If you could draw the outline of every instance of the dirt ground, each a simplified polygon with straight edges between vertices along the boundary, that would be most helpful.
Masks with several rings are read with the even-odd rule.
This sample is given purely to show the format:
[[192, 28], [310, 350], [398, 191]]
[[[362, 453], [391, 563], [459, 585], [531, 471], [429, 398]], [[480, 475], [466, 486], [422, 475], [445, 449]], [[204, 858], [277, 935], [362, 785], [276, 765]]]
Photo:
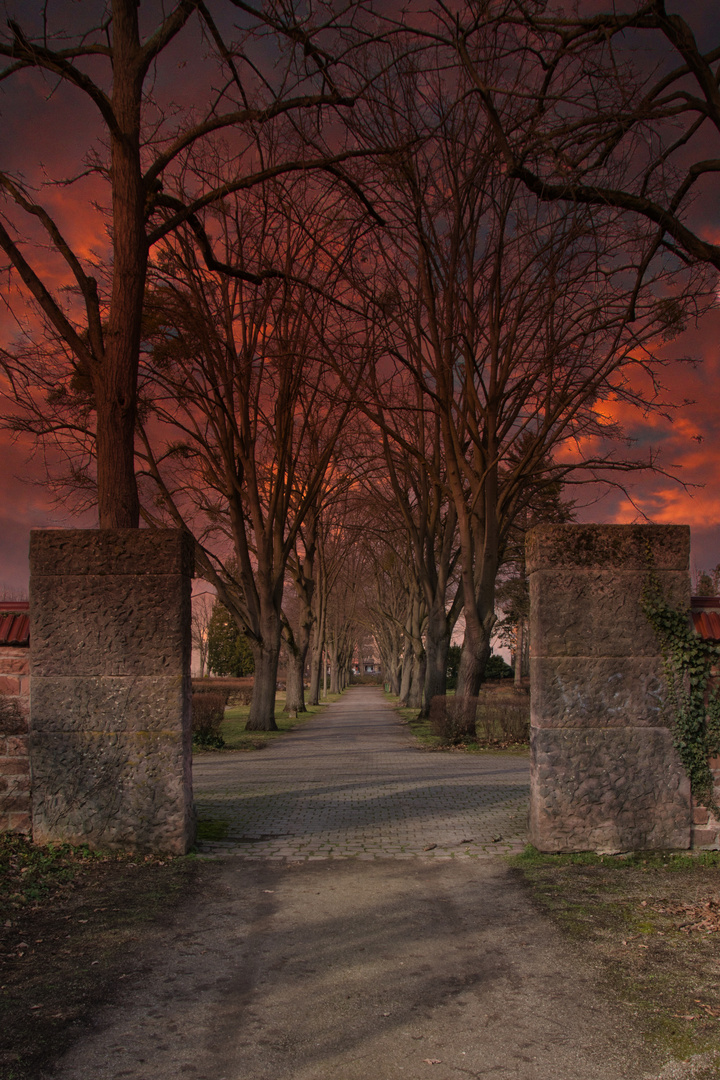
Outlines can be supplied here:
[[21, 1080], [36, 1076], [82, 1034], [95, 1011], [116, 994], [125, 980], [141, 977], [148, 969], [146, 947], [159, 921], [192, 897], [200, 867], [196, 860], [145, 858], [128, 855], [91, 854], [88, 850], [67, 848], [35, 848], [19, 836], [0, 836], [0, 1079]]
[[[601, 970], [601, 988], [625, 1007], [655, 1055], [682, 1062], [696, 1055], [720, 1053], [720, 853], [710, 852], [697, 855], [641, 853], [625, 857], [572, 856], [544, 857], [530, 852], [514, 860], [540, 908], [548, 913], [585, 955], [591, 954]], [[720, 1064], [704, 1067], [703, 1077], [720, 1077]]]
[[720, 907], [717, 857], [609, 859], [524, 855], [511, 866], [499, 859], [472, 866], [407, 861], [282, 864], [238, 860], [150, 859], [35, 848], [7, 837], [0, 848], [0, 1076], [2, 1080], [135, 1078], [191, 1076], [200, 1080], [304, 1080], [415, 1077], [511, 1076], [536, 1080], [612, 1080], [659, 1077], [663, 1080], [718, 1080], [720, 1065], [712, 1052], [720, 1049]]

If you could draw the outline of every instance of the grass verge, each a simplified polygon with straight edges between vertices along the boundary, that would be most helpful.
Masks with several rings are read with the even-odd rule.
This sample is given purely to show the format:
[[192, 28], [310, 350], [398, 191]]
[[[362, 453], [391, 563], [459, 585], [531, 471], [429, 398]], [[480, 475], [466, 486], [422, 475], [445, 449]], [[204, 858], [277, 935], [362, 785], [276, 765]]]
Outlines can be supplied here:
[[193, 747], [194, 754], [221, 753], [228, 751], [251, 751], [261, 749], [270, 744], [279, 737], [299, 726], [321, 711], [327, 705], [339, 699], [340, 694], [331, 694], [318, 706], [308, 706], [307, 712], [295, 717], [289, 716], [285, 710], [285, 692], [279, 692], [276, 697], [276, 716], [277, 732], [245, 731], [250, 709], [249, 705], [225, 709], [225, 718], [221, 726], [220, 732], [225, 742], [223, 750], [205, 750], [197, 747]]
[[398, 698], [386, 692], [386, 697], [403, 725], [407, 726], [417, 743], [419, 748], [430, 751], [460, 752], [467, 753], [488, 753], [525, 754], [529, 752], [529, 743], [525, 742], [509, 743], [502, 737], [484, 742], [478, 741], [470, 741], [449, 747], [439, 736], [433, 734], [429, 719], [419, 717], [417, 708], [410, 709], [401, 707], [397, 704]]
[[146, 946], [154, 928], [187, 894], [202, 866], [194, 859], [97, 852], [68, 845], [33, 846], [28, 839], [12, 834], [0, 835], [0, 1080], [29, 1080], [65, 1051], [83, 1030], [90, 1013], [113, 995], [124, 979], [141, 972], [147, 956]]
[[[720, 1050], [720, 853], [639, 853], [626, 856], [568, 855], [543, 855], [531, 848], [509, 860], [528, 885], [540, 906], [600, 965], [605, 983], [612, 993], [631, 1012], [654, 1056], [683, 1062], [694, 1055]], [[720, 1079], [720, 1062], [696, 1074], [706, 1080]]]

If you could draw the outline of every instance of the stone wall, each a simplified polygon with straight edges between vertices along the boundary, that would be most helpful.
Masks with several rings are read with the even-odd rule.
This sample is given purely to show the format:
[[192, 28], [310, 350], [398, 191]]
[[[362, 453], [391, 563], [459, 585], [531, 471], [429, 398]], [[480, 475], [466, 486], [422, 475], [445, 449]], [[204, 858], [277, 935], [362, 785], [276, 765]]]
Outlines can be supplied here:
[[176, 531], [120, 530], [36, 530], [31, 533], [31, 750], [33, 793], [33, 835], [36, 842], [62, 841], [129, 850], [185, 853], [194, 839], [192, 803], [190, 695], [190, 593], [193, 553], [191, 539]]
[[663, 706], [664, 693], [661, 660], [655, 635], [639, 604], [650, 557], [666, 595], [678, 608], [689, 608], [689, 528], [678, 526], [542, 525], [528, 534], [527, 553], [531, 609], [531, 779], [530, 840], [541, 851], [618, 851], [690, 847], [691, 809], [689, 782], [673, 747]]
[[17, 832], [29, 834], [31, 830], [30, 765], [28, 747], [29, 705], [29, 649], [25, 647], [3, 646], [0, 650], [0, 832]]

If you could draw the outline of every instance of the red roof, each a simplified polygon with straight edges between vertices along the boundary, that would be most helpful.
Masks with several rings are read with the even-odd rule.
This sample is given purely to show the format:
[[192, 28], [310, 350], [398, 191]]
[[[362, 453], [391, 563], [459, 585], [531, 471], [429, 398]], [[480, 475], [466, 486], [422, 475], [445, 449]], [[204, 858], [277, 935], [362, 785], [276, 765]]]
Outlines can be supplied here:
[[28, 647], [30, 626], [29, 611], [29, 601], [0, 601], [0, 646], [7, 646]]
[[720, 612], [692, 612], [693, 625], [696, 632], [699, 636], [706, 640], [720, 641]]
[[691, 613], [693, 625], [696, 633], [705, 640], [720, 642], [720, 597], [711, 597], [693, 596], [691, 600]]

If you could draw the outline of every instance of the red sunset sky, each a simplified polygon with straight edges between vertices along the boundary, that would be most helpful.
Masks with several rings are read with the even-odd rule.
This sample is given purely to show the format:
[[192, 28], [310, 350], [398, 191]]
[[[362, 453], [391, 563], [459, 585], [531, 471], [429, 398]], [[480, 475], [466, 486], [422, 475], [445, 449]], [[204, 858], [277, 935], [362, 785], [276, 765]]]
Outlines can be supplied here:
[[[679, 364], [666, 369], [665, 380], [672, 400], [689, 402], [671, 420], [655, 415], [648, 419], [636, 414], [623, 417], [626, 430], [640, 447], [660, 450], [662, 466], [679, 479], [650, 474], [631, 480], [632, 502], [616, 490], [593, 502], [591, 493], [579, 494], [581, 520], [625, 523], [647, 520], [659, 523], [686, 523], [692, 527], [692, 571], [710, 568], [720, 562], [720, 471], [718, 467], [718, 429], [720, 413], [720, 303], [707, 314], [665, 349], [668, 356], [693, 356], [698, 362], [692, 366]], [[72, 173], [82, 159], [92, 118], [90, 108], [79, 94], [60, 89], [49, 95], [50, 86], [37, 77], [25, 75], [0, 87], [0, 170], [11, 172], [24, 169], [35, 175], [41, 167], [49, 177]], [[57, 505], [42, 483], [45, 473], [42, 457], [27, 440], [14, 441], [8, 432], [0, 430], [0, 587], [26, 588], [28, 579], [27, 550], [31, 527], [93, 527], [96, 523], [91, 514], [79, 519]], [[69, 239], [86, 252], [101, 253], [105, 242], [104, 223], [92, 209], [89, 183], [79, 199], [80, 189], [45, 188], [43, 199], [62, 217]], [[713, 35], [718, 40], [717, 0], [667, 4], [691, 20], [699, 36]], [[719, 198], [720, 180], [714, 193], [707, 192], [694, 211], [705, 236], [716, 241], [720, 236]], [[20, 311], [3, 275], [0, 288], [6, 306], [0, 309], [0, 345], [8, 345], [17, 330], [7, 305]], [[188, 92], [187, 64], [179, 51], [170, 64], [182, 88], [173, 92], [174, 99]], [[6, 2], [4, 14], [16, 12], [26, 23], [28, 4]]]

